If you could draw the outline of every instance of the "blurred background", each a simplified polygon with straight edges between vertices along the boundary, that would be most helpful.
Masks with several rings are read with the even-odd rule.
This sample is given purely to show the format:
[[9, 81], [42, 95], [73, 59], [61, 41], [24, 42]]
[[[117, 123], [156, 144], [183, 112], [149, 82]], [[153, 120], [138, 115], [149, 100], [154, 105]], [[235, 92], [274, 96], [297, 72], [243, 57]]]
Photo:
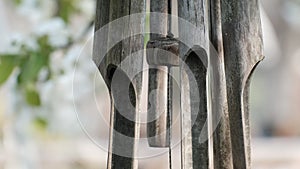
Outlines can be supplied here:
[[[95, 13], [95, 0], [0, 0], [0, 136], [0, 169], [48, 169], [52, 168], [69, 169], [81, 169], [106, 168], [107, 148], [108, 144], [109, 98], [104, 82], [91, 60], [93, 27], [93, 21]], [[251, 101], [252, 157], [254, 169], [300, 169], [300, 163], [300, 29], [300, 0], [262, 0], [262, 19], [265, 49], [264, 53], [265, 59], [258, 67], [254, 74], [251, 89]], [[161, 150], [146, 148], [146, 142], [142, 140], [139, 152], [144, 158], [156, 153], [156, 157], [140, 159], [139, 169], [158, 168], [168, 168], [166, 150]], [[179, 148], [175, 146], [174, 150], [175, 154], [174, 167], [179, 166]], [[142, 126], [142, 137], [145, 136], [145, 126]]]

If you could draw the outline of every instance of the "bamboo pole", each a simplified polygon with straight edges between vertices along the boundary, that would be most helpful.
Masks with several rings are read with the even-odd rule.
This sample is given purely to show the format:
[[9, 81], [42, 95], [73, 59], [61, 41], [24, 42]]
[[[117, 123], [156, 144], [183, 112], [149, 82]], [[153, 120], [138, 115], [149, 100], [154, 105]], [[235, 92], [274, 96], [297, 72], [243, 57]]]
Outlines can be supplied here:
[[[141, 97], [142, 75], [141, 73], [131, 80], [128, 74], [142, 70], [143, 60], [143, 54], [137, 57], [127, 57], [144, 48], [143, 34], [133, 35], [128, 38], [123, 38], [118, 44], [112, 44], [114, 36], [124, 36], [129, 34], [132, 32], [143, 32], [144, 26], [144, 16], [136, 17], [126, 22], [121, 20], [119, 22], [115, 27], [107, 26], [100, 35], [96, 33], [108, 23], [126, 16], [137, 13], [145, 13], [145, 0], [125, 0], [121, 1], [117, 0], [98, 0], [97, 4], [95, 28], [94, 55], [94, 60], [98, 67], [101, 74], [110, 92], [111, 102], [110, 136], [109, 145], [108, 160], [107, 169], [117, 169], [121, 168], [128, 169], [137, 169], [138, 167], [135, 157], [136, 154], [140, 127], [138, 122], [141, 105]], [[98, 54], [99, 53], [103, 52], [103, 50], [108, 52], [102, 61]], [[114, 76], [118, 76], [118, 81], [123, 82], [118, 84], [114, 84], [113, 81]], [[131, 66], [120, 64], [125, 60], [131, 64]], [[112, 49], [108, 49], [109, 45], [113, 45]], [[129, 88], [129, 96], [124, 94], [127, 93]], [[135, 28], [131, 26], [135, 24]]]
[[[207, 120], [207, 65], [209, 41], [208, 22], [208, 2], [205, 0], [178, 0], [178, 16], [196, 27], [197, 32], [190, 32], [185, 27], [186, 24], [179, 23], [179, 38], [184, 40], [187, 36], [190, 42], [194, 43], [193, 50], [183, 44], [180, 45], [180, 56], [185, 64], [181, 65], [181, 105], [182, 123], [181, 127], [182, 129], [181, 133], [182, 137], [181, 147], [182, 155], [182, 169], [205, 169], [209, 168], [209, 158], [208, 135], [208, 128], [204, 131], [206, 140], [199, 141], [201, 132]], [[191, 72], [187, 73], [189, 69]], [[193, 76], [195, 81], [193, 83]]]
[[261, 24], [258, 0], [221, 0], [222, 22], [222, 29], [224, 48], [225, 67], [227, 88], [228, 106], [231, 134], [233, 158], [234, 169], [248, 169], [251, 167], [250, 148], [249, 106], [249, 99], [248, 101], [249, 94], [250, 78], [257, 64], [263, 59], [262, 50], [262, 45], [263, 47]]
[[[168, 106], [168, 75], [169, 71], [167, 66], [153, 65], [149, 65], [148, 84], [148, 110], [147, 114], [148, 118], [147, 130], [148, 142], [151, 147], [168, 147], [170, 143], [168, 124], [168, 115], [169, 111]], [[153, 40], [166, 37], [168, 28], [168, 0], [150, 0], [150, 12], [156, 12], [157, 14], [154, 13], [150, 14], [150, 32], [156, 32], [156, 34], [152, 33], [150, 35], [150, 40]]]
[[230, 126], [229, 122], [228, 107], [227, 102], [226, 83], [224, 63], [223, 42], [222, 32], [221, 17], [221, 0], [211, 0], [210, 3], [210, 40], [212, 44], [210, 51], [210, 59], [211, 73], [210, 77], [211, 87], [211, 109], [212, 113], [213, 147], [213, 163], [215, 169], [233, 169], [232, 155], [231, 148], [232, 150], [231, 141]]

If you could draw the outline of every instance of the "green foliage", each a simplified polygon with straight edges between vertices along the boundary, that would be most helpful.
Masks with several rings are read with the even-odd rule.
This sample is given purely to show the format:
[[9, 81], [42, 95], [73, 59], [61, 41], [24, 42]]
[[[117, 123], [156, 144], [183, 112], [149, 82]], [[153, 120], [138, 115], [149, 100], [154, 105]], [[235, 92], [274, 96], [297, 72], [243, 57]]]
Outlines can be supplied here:
[[59, 0], [55, 1], [57, 2], [57, 15], [63, 19], [66, 23], [68, 23], [71, 15], [75, 12], [78, 12], [79, 11], [76, 5], [77, 0]]
[[45, 130], [48, 125], [48, 123], [46, 119], [39, 117], [37, 117], [34, 121], [34, 123], [33, 124], [36, 129]]
[[48, 44], [48, 40], [47, 36], [43, 36], [38, 38], [38, 41], [39, 49], [34, 51], [26, 49], [27, 48], [23, 49], [24, 56], [21, 59], [20, 69], [20, 73], [18, 77], [18, 85], [26, 85], [31, 82], [36, 82], [37, 79], [39, 74], [40, 70], [45, 67], [48, 67], [49, 63], [49, 56], [53, 50], [53, 48]]
[[20, 5], [22, 2], [22, 0], [13, 0], [13, 3], [17, 5]]
[[42, 68], [46, 68], [49, 72], [49, 56], [55, 49], [50, 46], [48, 42], [48, 36], [37, 37], [37, 42], [39, 47], [36, 50], [30, 49], [24, 44], [21, 44], [21, 48], [19, 54], [17, 55], [0, 54], [0, 62], [1, 60], [0, 69], [0, 85], [6, 82], [12, 73], [14, 69], [18, 68], [19, 70], [17, 76], [17, 84], [19, 89], [24, 93], [24, 97], [27, 103], [32, 106], [40, 106], [41, 104], [40, 97], [36, 85], [38, 82], [38, 77], [40, 72]]
[[25, 95], [26, 101], [29, 105], [34, 106], [40, 106], [41, 104], [41, 102], [40, 97], [38, 92], [34, 86], [28, 86], [25, 90]]
[[[150, 13], [147, 13], [146, 15], [146, 19], [145, 23], [146, 23], [145, 27], [145, 31], [148, 32], [150, 31]], [[150, 34], [149, 33], [145, 33], [144, 36], [144, 45], [146, 48], [147, 43], [150, 39]]]
[[17, 64], [18, 66], [18, 56], [16, 55], [4, 54], [6, 55], [0, 55], [0, 86], [9, 78], [14, 69]]
[[[50, 58], [49, 57], [52, 52], [61, 48], [57, 47], [52, 47], [48, 42], [48, 36], [35, 36], [38, 48], [34, 49], [29, 48], [26, 44], [12, 44], [15, 46], [21, 46], [20, 51], [16, 54], [0, 54], [0, 87], [6, 82], [15, 70], [17, 70], [15, 76], [17, 80], [17, 86], [21, 93], [22, 92], [26, 101], [28, 105], [33, 106], [38, 106], [42, 105], [37, 87], [37, 85], [39, 82], [39, 75], [42, 69], [47, 69], [49, 76], [51, 73], [49, 62]], [[69, 23], [71, 16], [75, 13], [80, 11], [77, 7], [78, 0], [54, 0], [57, 6], [57, 10], [53, 12], [53, 17], [59, 17], [67, 23]], [[13, 0], [14, 5], [22, 5], [23, 0]], [[43, 0], [36, 0], [37, 4]], [[50, 75], [49, 77], [44, 80], [50, 80]]]
[[[51, 75], [50, 56], [54, 51], [61, 50], [65, 51], [76, 41], [69, 36], [70, 41], [75, 41], [69, 44], [65, 46], [51, 46], [48, 40], [48, 36], [38, 36], [30, 37], [37, 42], [37, 48], [32, 49], [25, 43], [19, 43], [13, 42], [11, 46], [20, 50], [13, 54], [4, 53], [0, 53], [0, 88], [9, 78], [16, 81], [15, 86], [20, 94], [22, 94], [24, 102], [26, 102], [28, 106], [36, 107], [43, 106], [40, 96], [39, 89], [38, 87], [44, 85], [42, 84], [46, 82], [52, 80]], [[56, 5], [56, 9], [52, 11], [50, 18], [42, 18], [45, 19], [50, 19], [51, 17], [60, 18], [67, 24], [70, 24], [71, 16], [79, 12], [80, 12], [78, 4], [79, 0], [55, 0], [53, 1]], [[46, 129], [48, 125], [47, 118], [36, 117], [32, 124], [35, 129], [42, 131]], [[34, 8], [41, 8], [38, 12], [43, 12], [43, 8], [45, 7], [44, 0], [34, 0]], [[14, 4], [16, 7], [24, 5], [25, 0], [7, 0]], [[46, 71], [47, 75], [44, 79], [40, 79], [41, 71]]]
[[[77, 6], [78, 0], [55, 0], [56, 6], [57, 7], [53, 14], [55, 15], [53, 16], [57, 16], [61, 18], [67, 23], [70, 21], [70, 18], [74, 13], [79, 12], [80, 12], [79, 8]], [[12, 0], [13, 3], [18, 6], [19, 5], [21, 5], [24, 0]], [[44, 1], [42, 0], [36, 0], [37, 5], [40, 1]]]

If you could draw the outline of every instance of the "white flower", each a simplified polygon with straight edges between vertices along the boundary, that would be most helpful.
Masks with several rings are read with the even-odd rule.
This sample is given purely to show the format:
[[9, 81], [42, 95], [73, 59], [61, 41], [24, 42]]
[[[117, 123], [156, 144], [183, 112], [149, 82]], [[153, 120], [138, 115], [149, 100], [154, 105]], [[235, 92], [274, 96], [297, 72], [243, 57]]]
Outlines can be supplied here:
[[83, 1], [79, 1], [79, 5], [78, 6], [83, 13], [87, 18], [92, 18], [95, 12], [95, 2], [97, 1], [91, 0], [85, 0]]
[[35, 25], [39, 23], [40, 21], [44, 20], [52, 15], [54, 10], [55, 10], [55, 1], [51, 0], [41, 0], [43, 1], [37, 0], [23, 0], [21, 4], [18, 9], [18, 13], [23, 16], [30, 21]]
[[41, 24], [36, 27], [35, 32], [36, 34], [41, 36], [46, 35], [48, 36], [50, 45], [57, 47], [65, 46], [68, 42], [69, 34], [65, 23], [61, 18], [57, 17], [55, 18], [51, 18], [51, 19], [41, 23]]
[[20, 6], [18, 10], [18, 13], [23, 16], [24, 16], [30, 20], [32, 21], [36, 21], [41, 19], [41, 17], [42, 13], [40, 12], [36, 6], [36, 0], [24, 0]]
[[[32, 50], [37, 50], [38, 46], [38, 45], [35, 38], [31, 36], [28, 36], [18, 32], [14, 32], [16, 33], [12, 33], [12, 35], [9, 39], [8, 41], [9, 43], [4, 46], [5, 50], [6, 51], [0, 51], [2, 52], [15, 53], [19, 53], [22, 45], [23, 45], [27, 46], [25, 47]], [[14, 45], [11, 44], [14, 43]]]

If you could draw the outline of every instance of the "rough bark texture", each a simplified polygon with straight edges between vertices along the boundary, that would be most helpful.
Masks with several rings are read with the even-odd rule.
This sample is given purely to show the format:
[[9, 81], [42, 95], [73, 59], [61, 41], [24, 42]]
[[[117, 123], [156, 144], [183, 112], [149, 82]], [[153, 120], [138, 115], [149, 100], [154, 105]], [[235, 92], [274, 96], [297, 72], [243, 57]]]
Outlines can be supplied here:
[[258, 62], [263, 59], [262, 52], [262, 34], [258, 0], [242, 0], [238, 1], [234, 0], [221, 0], [222, 22], [222, 28], [224, 47], [225, 68], [226, 74], [228, 105], [230, 123], [232, 146], [233, 159], [234, 169], [248, 169], [251, 167], [250, 162], [250, 140], [248, 98], [249, 92], [250, 76]]
[[[197, 30], [196, 34], [191, 35], [191, 32], [179, 23], [179, 37], [183, 38], [188, 36], [190, 42], [194, 43], [193, 49], [189, 49], [186, 45], [182, 44], [180, 46], [180, 56], [187, 65], [181, 67], [181, 100], [182, 126], [182, 169], [207, 169], [209, 166], [208, 139], [202, 142], [199, 141], [200, 135], [207, 119], [207, 96], [206, 91], [207, 63], [204, 61], [207, 60], [208, 55], [207, 55], [209, 43], [208, 38], [208, 5], [206, 0], [178, 0], [178, 15], [195, 26]], [[208, 129], [207, 127], [205, 132], [206, 138], [208, 138]], [[186, 72], [189, 68], [191, 72]], [[193, 76], [196, 82], [193, 82]], [[194, 90], [198, 88], [198, 91]]]
[[[98, 0], [96, 13], [94, 51], [94, 60], [98, 67], [110, 91], [112, 108], [111, 110], [110, 135], [108, 162], [108, 169], [116, 168], [114, 169], [124, 168], [126, 169], [137, 168], [137, 161], [134, 159], [136, 151], [137, 143], [139, 136], [139, 123], [135, 123], [139, 118], [139, 114], [141, 105], [140, 100], [141, 95], [142, 75], [138, 73], [133, 80], [127, 76], [142, 69], [143, 61], [143, 55], [128, 58], [129, 55], [143, 49], [143, 35], [135, 35], [128, 38], [123, 38], [118, 44], [110, 44], [113, 37], [117, 36], [130, 35], [131, 32], [142, 32], [144, 28], [144, 17], [129, 19], [129, 22], [121, 22], [113, 28], [109, 26], [102, 35], [97, 34], [98, 30], [108, 23], [124, 16], [136, 13], [145, 13], [145, 0], [126, 0], [122, 1], [114, 0]], [[120, 84], [112, 89], [111, 82], [116, 73], [118, 76], [124, 83]], [[97, 54], [104, 51], [108, 51], [103, 60]], [[126, 59], [126, 62], [131, 63], [131, 66], [124, 66], [120, 63]], [[115, 152], [122, 152], [123, 149], [126, 156], [121, 155]], [[113, 45], [112, 49], [108, 49], [109, 45]], [[128, 93], [129, 89], [129, 96], [125, 96], [124, 93]], [[123, 137], [132, 138], [124, 140]]]
[[210, 51], [210, 59], [211, 73], [210, 77], [211, 87], [211, 95], [212, 124], [213, 134], [213, 160], [215, 169], [232, 169], [233, 167], [232, 156], [231, 147], [232, 149], [231, 142], [230, 127], [229, 120], [227, 100], [226, 86], [226, 82], [224, 64], [223, 41], [222, 35], [221, 16], [221, 7], [220, 0], [211, 0], [210, 3], [210, 24], [211, 22], [210, 31], [210, 40], [212, 44]]

